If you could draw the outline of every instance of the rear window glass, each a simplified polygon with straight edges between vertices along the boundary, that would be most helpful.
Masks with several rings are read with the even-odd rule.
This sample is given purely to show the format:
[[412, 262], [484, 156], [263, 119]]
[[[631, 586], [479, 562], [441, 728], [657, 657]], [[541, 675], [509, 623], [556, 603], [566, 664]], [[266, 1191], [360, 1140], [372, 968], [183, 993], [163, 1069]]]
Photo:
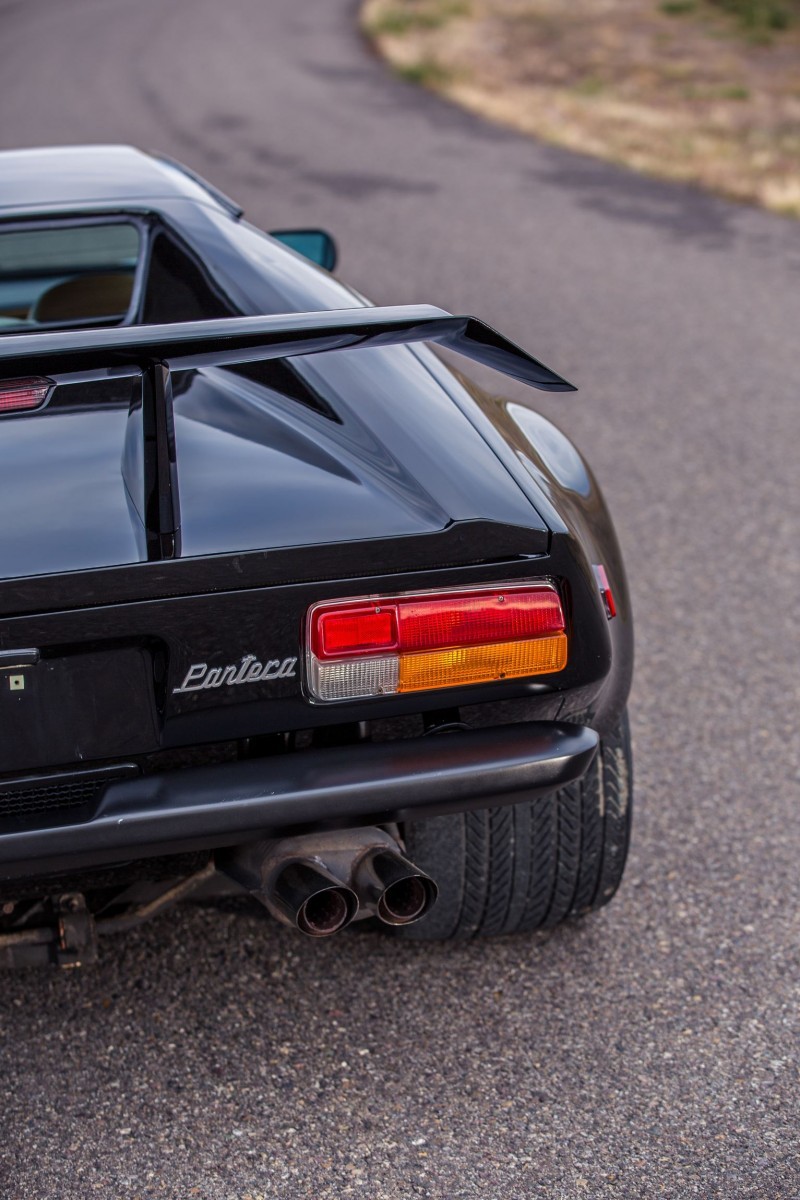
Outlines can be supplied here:
[[124, 319], [130, 306], [140, 246], [139, 230], [133, 223], [120, 222], [40, 229], [28, 228], [0, 232], [0, 332], [22, 331], [43, 327], [116, 323]]

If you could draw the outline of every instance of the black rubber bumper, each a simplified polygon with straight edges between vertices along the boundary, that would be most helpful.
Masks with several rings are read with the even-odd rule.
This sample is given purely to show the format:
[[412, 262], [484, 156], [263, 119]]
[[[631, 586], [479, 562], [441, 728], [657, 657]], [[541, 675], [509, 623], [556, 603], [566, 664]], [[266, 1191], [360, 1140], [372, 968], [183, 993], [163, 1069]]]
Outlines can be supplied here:
[[239, 763], [191, 769], [115, 782], [106, 788], [93, 819], [84, 822], [0, 834], [0, 877], [8, 878], [40, 874], [130, 859], [241, 843], [260, 836], [327, 825], [331, 827], [416, 819], [454, 811], [506, 804], [556, 790], [580, 777], [592, 762], [599, 740], [590, 728], [560, 723], [530, 723], [409, 740], [307, 751]]

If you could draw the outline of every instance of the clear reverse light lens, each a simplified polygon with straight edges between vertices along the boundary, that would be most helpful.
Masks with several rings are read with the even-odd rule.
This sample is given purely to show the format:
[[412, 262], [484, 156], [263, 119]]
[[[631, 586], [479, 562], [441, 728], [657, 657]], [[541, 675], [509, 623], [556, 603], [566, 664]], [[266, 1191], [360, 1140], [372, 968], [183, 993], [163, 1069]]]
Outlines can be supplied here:
[[325, 701], [344, 700], [379, 695], [395, 694], [398, 690], [399, 672], [399, 660], [397, 656], [368, 658], [331, 663], [322, 663], [312, 654], [309, 666], [309, 682], [311, 690], [318, 699]]

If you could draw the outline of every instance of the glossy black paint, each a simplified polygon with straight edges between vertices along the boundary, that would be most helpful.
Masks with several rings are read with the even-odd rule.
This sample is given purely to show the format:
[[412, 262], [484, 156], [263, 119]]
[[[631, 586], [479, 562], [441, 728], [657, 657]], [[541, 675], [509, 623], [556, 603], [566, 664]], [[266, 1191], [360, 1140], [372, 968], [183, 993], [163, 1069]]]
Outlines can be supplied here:
[[[46, 572], [69, 556], [69, 534], [52, 546], [53, 490], [38, 491], [42, 455], [50, 455], [56, 488], [76, 495], [102, 477], [106, 503], [92, 497], [91, 535], [85, 538], [86, 519], [76, 521], [75, 569], [147, 560], [341, 540], [344, 529], [353, 537], [405, 536], [444, 528], [449, 521], [487, 517], [508, 523], [543, 525], [509, 489], [502, 470], [484, 444], [455, 412], [414, 357], [391, 355], [383, 347], [428, 338], [549, 390], [570, 386], [482, 323], [423, 306], [403, 309], [367, 309], [92, 331], [30, 334], [0, 338], [0, 373], [12, 379], [31, 371], [70, 381], [65, 372], [142, 366], [142, 401], [132, 403], [123, 438], [119, 434], [120, 414], [99, 406], [68, 424], [75, 446], [66, 454], [63, 430], [41, 419], [66, 410], [57, 386], [45, 408], [0, 419], [0, 456], [17, 476], [18, 520], [0, 535], [0, 571], [9, 576]], [[307, 367], [336, 422], [282, 399], [280, 393], [210, 367], [317, 354], [347, 346], [360, 348], [342, 364], [334, 355], [324, 372]], [[183, 382], [181, 398], [173, 405], [172, 372], [207, 369]], [[97, 523], [106, 513], [111, 521], [104, 537]], [[122, 455], [122, 470], [112, 474], [117, 454]]]
[[169, 361], [172, 370], [268, 361], [356, 347], [380, 347], [432, 341], [539, 389], [549, 391], [575, 391], [575, 387], [486, 324], [470, 316], [455, 316], [433, 306], [419, 305], [208, 320], [156, 326], [46, 332], [5, 336], [0, 343], [0, 370], [4, 378], [11, 379], [34, 371], [41, 375]]
[[[0, 617], [79, 610], [175, 596], [232, 592], [288, 580], [299, 582], [347, 580], [355, 576], [378, 579], [419, 570], [440, 571], [473, 563], [476, 569], [526, 562], [528, 571], [547, 550], [550, 540], [547, 530], [510, 526], [483, 520], [457, 522], [438, 533], [407, 537], [383, 538], [370, 543], [368, 554], [362, 541], [239, 554], [221, 554], [198, 560], [184, 559], [105, 569], [87, 569], [58, 576], [42, 575], [0, 581]], [[0, 646], [6, 636], [0, 626]]]
[[[453, 374], [429, 351], [418, 349], [443, 387], [479, 431], [547, 523], [551, 533], [550, 552], [554, 560], [568, 562], [572, 588], [576, 589], [578, 576], [588, 603], [599, 602], [592, 564], [605, 565], [617, 605], [617, 617], [605, 623], [610, 665], [602, 689], [575, 688], [568, 695], [561, 713], [585, 720], [603, 734], [612, 730], [625, 706], [632, 682], [634, 655], [633, 620], [629, 587], [615, 528], [600, 488], [585, 458], [564, 433], [532, 407], [489, 393], [461, 373]], [[574, 623], [577, 637], [586, 632], [582, 619]]]
[[[272, 389], [218, 369], [187, 373], [179, 380], [173, 405], [155, 420], [154, 402], [164, 403], [167, 383], [159, 367], [154, 377], [161, 385], [144, 406], [135, 399], [128, 412], [118, 405], [69, 408], [57, 387], [52, 403], [34, 420], [22, 417], [0, 421], [0, 463], [15, 500], [15, 521], [0, 525], [0, 576], [20, 578], [48, 572], [113, 567], [161, 557], [190, 557], [312, 546], [325, 558], [324, 545], [367, 539], [419, 538], [447, 530], [453, 524], [486, 520], [531, 531], [522, 541], [523, 552], [540, 552], [547, 547], [546, 526], [519, 489], [511, 488], [501, 463], [414, 357], [392, 350], [361, 350], [304, 366], [318, 394], [328, 398], [334, 420]], [[85, 395], [89, 386], [69, 385], [70, 394]], [[199, 574], [196, 586], [203, 590], [212, 578]]]
[[[573, 582], [568, 573], [575, 570], [562, 552], [545, 558], [415, 573], [300, 583], [104, 606], [21, 617], [1, 622], [3, 640], [42, 649], [42, 660], [34, 671], [30, 689], [9, 695], [0, 687], [0, 709], [10, 743], [6, 759], [17, 771], [23, 765], [12, 746], [17, 737], [24, 740], [25, 730], [37, 728], [39, 679], [49, 670], [79, 671], [81, 660], [103, 648], [116, 655], [124, 647], [154, 656], [160, 665], [161, 688], [152, 685], [139, 700], [143, 713], [149, 704], [157, 713], [155, 724], [141, 719], [136, 727], [137, 744], [126, 740], [124, 753], [146, 754], [160, 749], [323, 725], [354, 719], [374, 719], [442, 707], [442, 694], [388, 697], [333, 706], [312, 706], [304, 695], [300, 670], [293, 678], [216, 690], [176, 694], [193, 662], [223, 667], [253, 653], [261, 662], [301, 655], [305, 614], [314, 601], [385, 591], [390, 577], [394, 591], [412, 591], [483, 583], [523, 581], [554, 574], [571, 609], [581, 611], [581, 622], [570, 622], [570, 663], [559, 676], [447, 691], [447, 704], [473, 704], [505, 698], [526, 698], [532, 720], [555, 717], [574, 688], [593, 694], [603, 685], [610, 666], [609, 625], [594, 584], [577, 574]], [[58, 711], [82, 763], [103, 757], [103, 745], [133, 736], [131, 688], [120, 688], [97, 704], [90, 690], [75, 690]], [[31, 766], [61, 766], [60, 745], [44, 738], [34, 761], [28, 745], [25, 752]]]
[[144, 528], [134, 517], [122, 477], [121, 460], [128, 418], [126, 406], [110, 405], [106, 408], [94, 406], [71, 412], [55, 407], [38, 421], [8, 420], [0, 422], [0, 470], [5, 511], [0, 527], [0, 576], [23, 578], [45, 571], [54, 575], [146, 559]]
[[[148, 228], [148, 246], [161, 230], [177, 241], [201, 272], [228, 318], [140, 327], [0, 337], [1, 374], [52, 374], [59, 382], [42, 412], [0, 418], [0, 478], [8, 519], [0, 527], [0, 776], [133, 762], [146, 770], [146, 756], [166, 750], [458, 708], [476, 725], [498, 724], [510, 704], [518, 721], [576, 721], [603, 733], [615, 723], [628, 696], [633, 651], [630, 603], [613, 525], [590, 471], [571, 443], [535, 410], [490, 397], [419, 343], [431, 339], [537, 386], [563, 390], [571, 386], [480, 322], [426, 307], [379, 310], [239, 219], [237, 207], [174, 167], [122, 148], [13, 155], [0, 219], [129, 213]], [[194, 662], [223, 666], [250, 654], [266, 659], [302, 658], [304, 617], [310, 603], [327, 598], [541, 579], [553, 579], [566, 607], [570, 651], [567, 669], [552, 677], [319, 708], [304, 695], [300, 669], [292, 678], [185, 694], [174, 692]], [[27, 873], [48, 869], [46, 854], [60, 844], [75, 864], [109, 861], [122, 852], [106, 826], [41, 822], [26, 852]], [[204, 845], [229, 843], [242, 831], [225, 825], [233, 811], [206, 792]], [[457, 748], [447, 737], [428, 742], [426, 789]], [[592, 568], [597, 561], [607, 566], [620, 615], [608, 622]], [[330, 814], [320, 793], [308, 794], [297, 821], [311, 825]], [[10, 660], [24, 650], [39, 657], [25, 662], [26, 688], [9, 691]], [[344, 751], [343, 760], [400, 763], [403, 741], [394, 760], [366, 745]], [[491, 761], [493, 789], [509, 789], [513, 768], [502, 754]], [[286, 362], [282, 376], [246, 376], [236, 364]], [[268, 771], [302, 772], [303, 750]], [[163, 853], [155, 822], [143, 853]], [[487, 804], [494, 796], [486, 787], [468, 801]], [[0, 828], [0, 878], [8, 841]], [[177, 816], [168, 840], [181, 849]], [[455, 808], [468, 799], [456, 788]], [[344, 806], [343, 819], [362, 819]]]

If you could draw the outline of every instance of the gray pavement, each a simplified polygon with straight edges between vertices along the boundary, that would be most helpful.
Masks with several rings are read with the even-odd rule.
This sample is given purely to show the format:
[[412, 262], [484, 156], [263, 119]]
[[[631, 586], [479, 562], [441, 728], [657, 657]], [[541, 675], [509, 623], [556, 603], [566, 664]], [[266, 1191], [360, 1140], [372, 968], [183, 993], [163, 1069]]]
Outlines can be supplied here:
[[252, 221], [270, 227], [323, 223], [339, 237], [343, 276], [379, 302], [423, 301], [480, 314], [581, 386], [578, 396], [546, 400], [546, 408], [586, 449], [605, 486], [626, 551], [638, 618], [638, 668], [632, 705], [638, 785], [634, 846], [622, 892], [603, 914], [550, 936], [451, 946], [395, 945], [369, 933], [311, 945], [254, 916], [188, 909], [123, 940], [104, 943], [101, 965], [78, 973], [4, 975], [0, 983], [0, 1194], [5, 1200], [325, 1198], [708, 1197], [799, 1198], [800, 746], [798, 741], [800, 226], [504, 133], [391, 78], [356, 35], [352, 0], [27, 0], [0, 0], [0, 146], [112, 140], [161, 149], [182, 159], [243, 202]]

